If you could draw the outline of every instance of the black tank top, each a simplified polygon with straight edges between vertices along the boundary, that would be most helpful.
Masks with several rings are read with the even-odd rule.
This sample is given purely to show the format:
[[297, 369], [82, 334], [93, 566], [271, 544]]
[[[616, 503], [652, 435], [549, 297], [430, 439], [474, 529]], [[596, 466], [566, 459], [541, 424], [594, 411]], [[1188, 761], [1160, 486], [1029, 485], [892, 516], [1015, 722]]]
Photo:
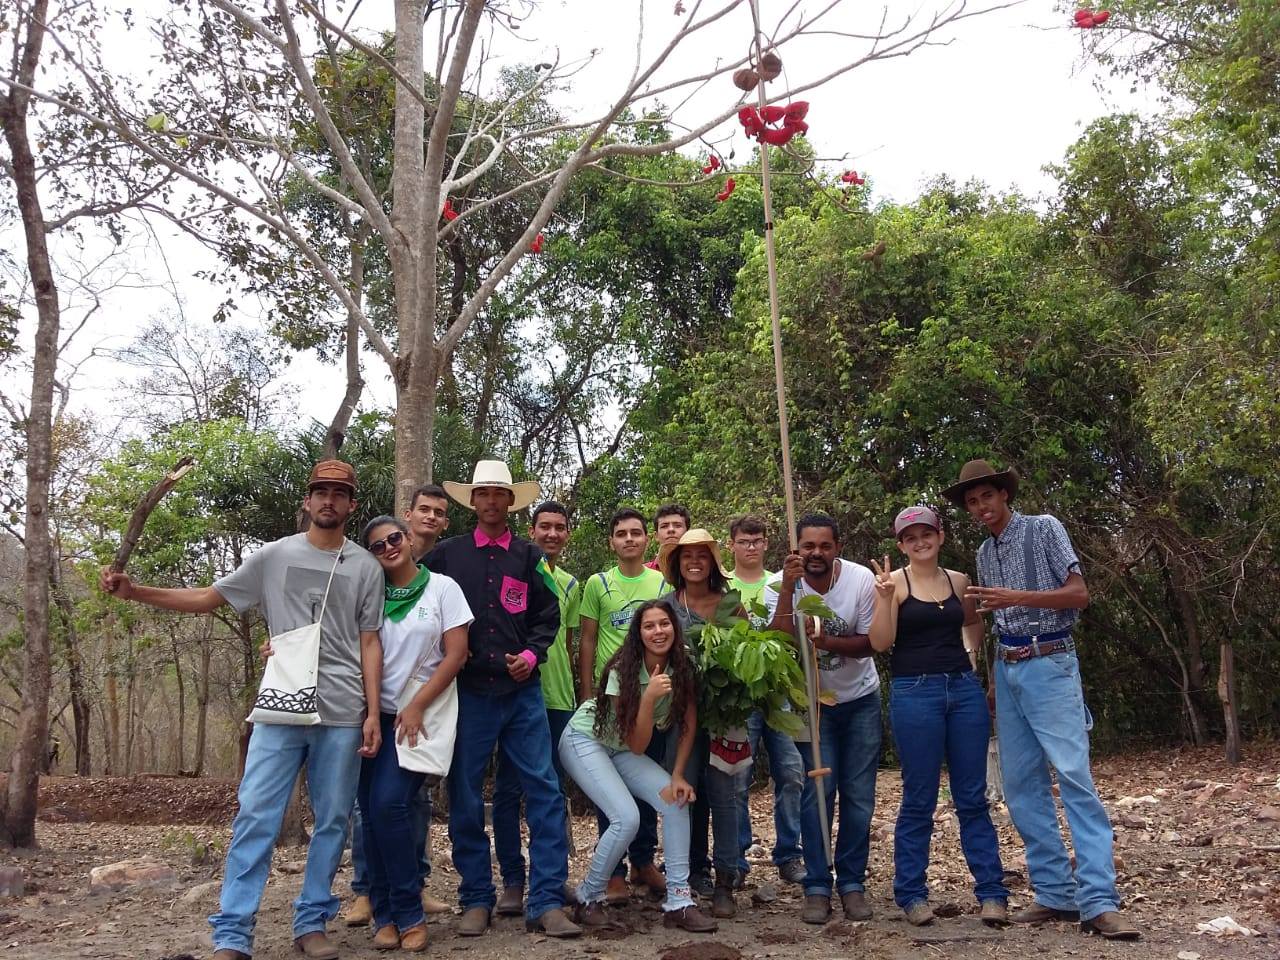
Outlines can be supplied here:
[[904, 569], [909, 596], [899, 606], [896, 635], [890, 658], [891, 673], [896, 677], [969, 671], [972, 667], [963, 643], [962, 630], [964, 619], [963, 605], [957, 596], [949, 574], [947, 578], [952, 591], [941, 605], [916, 598], [912, 593], [909, 573]]

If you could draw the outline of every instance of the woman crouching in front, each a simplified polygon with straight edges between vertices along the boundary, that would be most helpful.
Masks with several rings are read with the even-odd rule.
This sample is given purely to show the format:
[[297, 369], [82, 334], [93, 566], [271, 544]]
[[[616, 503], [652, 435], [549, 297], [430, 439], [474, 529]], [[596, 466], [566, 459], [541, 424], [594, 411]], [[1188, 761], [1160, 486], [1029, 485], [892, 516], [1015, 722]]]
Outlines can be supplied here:
[[[608, 819], [610, 825], [599, 840], [586, 876], [578, 888], [578, 921], [587, 927], [607, 926], [606, 891], [609, 878], [639, 828], [637, 797], [661, 815], [667, 879], [664, 925], [692, 932], [714, 932], [718, 925], [695, 907], [689, 882], [689, 805], [695, 793], [683, 775], [696, 731], [695, 673], [678, 624], [665, 601], [655, 600], [639, 605], [620, 650], [603, 667], [598, 695], [579, 706], [560, 740], [559, 751], [563, 767]], [[673, 774], [644, 754], [655, 729], [667, 730], [675, 717], [679, 719], [680, 734]]]

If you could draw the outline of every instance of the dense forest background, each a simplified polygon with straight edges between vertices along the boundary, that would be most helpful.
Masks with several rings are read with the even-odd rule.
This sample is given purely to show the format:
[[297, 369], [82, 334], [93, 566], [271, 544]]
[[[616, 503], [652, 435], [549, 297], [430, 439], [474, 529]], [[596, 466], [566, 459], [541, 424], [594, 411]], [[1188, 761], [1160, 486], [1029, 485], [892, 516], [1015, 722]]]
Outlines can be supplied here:
[[[939, 176], [909, 203], [872, 202], [874, 184], [846, 185], [803, 138], [773, 152], [776, 223], [792, 440], [800, 509], [828, 510], [842, 524], [845, 556], [859, 561], [892, 549], [889, 520], [905, 504], [937, 501], [964, 461], [981, 455], [1019, 468], [1022, 509], [1059, 515], [1080, 551], [1093, 598], [1079, 633], [1085, 688], [1103, 750], [1165, 741], [1224, 741], [1231, 756], [1280, 730], [1280, 342], [1280, 8], [1267, 0], [1179, 3], [1129, 0], [1112, 6], [1126, 42], [1098, 42], [1087, 51], [1112, 67], [1115, 84], [1148, 83], [1164, 95], [1158, 114], [1101, 118], [1061, 157], [1049, 157], [1057, 190], [1037, 199]], [[725, 159], [738, 187], [726, 200], [700, 174], [705, 155], [617, 156], [575, 177], [540, 254], [512, 273], [466, 333], [444, 369], [433, 430], [435, 479], [466, 479], [478, 456], [501, 456], [572, 508], [576, 528], [564, 564], [580, 576], [609, 565], [604, 522], [616, 506], [685, 502], [698, 524], [723, 534], [732, 516], [753, 511], [771, 522], [771, 567], [779, 566], [785, 540], [757, 158]], [[218, 242], [228, 298], [252, 292], [276, 305], [266, 331], [158, 315], [117, 358], [135, 370], [118, 396], [136, 430], [120, 432], [113, 412], [62, 405], [54, 423], [51, 771], [236, 773], [245, 707], [257, 684], [260, 624], [232, 616], [182, 617], [109, 601], [92, 586], [140, 495], [182, 454], [200, 464], [156, 510], [129, 568], [139, 581], [201, 585], [233, 569], [259, 544], [293, 531], [308, 467], [330, 441], [328, 423], [298, 423], [280, 375], [293, 351], [343, 356], [343, 326], [310, 322], [334, 304], [296, 258], [243, 228], [228, 229]], [[21, 695], [24, 423], [11, 407], [0, 431], [0, 500], [8, 533], [0, 541], [0, 751], [6, 751]], [[450, 240], [438, 274], [442, 323], [526, 226], [530, 213], [518, 204], [490, 207]], [[341, 453], [360, 473], [362, 520], [395, 504], [395, 414], [362, 403], [347, 428]], [[365, 308], [386, 332], [394, 329], [387, 251], [368, 238], [359, 251]], [[342, 211], [299, 181], [288, 200], [340, 248]], [[948, 562], [968, 571], [981, 534], [965, 517], [950, 515]], [[5, 363], [20, 366], [15, 305], [0, 288]], [[384, 110], [389, 78], [374, 68], [358, 74], [370, 111]], [[475, 188], [493, 196], [523, 175], [517, 164], [495, 166]], [[505, 74], [513, 92], [531, 89], [534, 67]], [[630, 128], [636, 139], [668, 137], [657, 121]], [[391, 150], [389, 136], [365, 144], [371, 155]], [[467, 530], [467, 514], [455, 510], [450, 530]], [[562, 151], [553, 138], [528, 150]], [[346, 386], [335, 372], [335, 406]]]

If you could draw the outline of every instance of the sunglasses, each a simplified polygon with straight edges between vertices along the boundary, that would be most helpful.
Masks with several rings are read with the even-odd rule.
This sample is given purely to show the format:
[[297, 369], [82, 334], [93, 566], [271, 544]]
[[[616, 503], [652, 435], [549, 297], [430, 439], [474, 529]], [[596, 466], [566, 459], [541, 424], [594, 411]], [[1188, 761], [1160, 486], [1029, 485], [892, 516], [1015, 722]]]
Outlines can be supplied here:
[[367, 548], [370, 553], [375, 556], [380, 556], [385, 552], [388, 547], [394, 548], [400, 546], [404, 540], [406, 535], [400, 531], [395, 531], [384, 538], [370, 543]]

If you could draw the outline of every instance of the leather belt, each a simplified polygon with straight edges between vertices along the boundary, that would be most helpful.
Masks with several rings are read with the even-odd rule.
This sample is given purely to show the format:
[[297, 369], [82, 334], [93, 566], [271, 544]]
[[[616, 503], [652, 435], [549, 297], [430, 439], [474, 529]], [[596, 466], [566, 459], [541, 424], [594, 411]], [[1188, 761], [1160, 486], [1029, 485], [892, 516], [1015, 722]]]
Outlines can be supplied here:
[[1028, 643], [1016, 645], [1006, 645], [1004, 641], [1008, 639], [1023, 639], [1025, 638], [1001, 637], [1001, 642], [997, 646], [997, 656], [1006, 663], [1021, 662], [1032, 658], [1075, 649], [1070, 636], [1070, 631], [1040, 636], [1027, 637]]

